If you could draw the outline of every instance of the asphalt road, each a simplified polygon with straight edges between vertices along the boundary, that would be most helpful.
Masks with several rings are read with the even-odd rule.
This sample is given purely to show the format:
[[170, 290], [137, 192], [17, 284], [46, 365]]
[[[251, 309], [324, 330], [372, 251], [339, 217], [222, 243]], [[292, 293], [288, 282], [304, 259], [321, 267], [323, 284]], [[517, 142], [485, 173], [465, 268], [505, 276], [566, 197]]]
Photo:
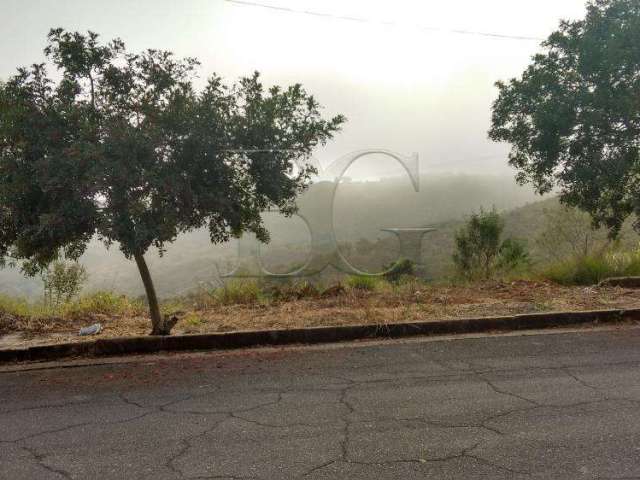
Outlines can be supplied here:
[[0, 479], [173, 479], [196, 478], [237, 479], [492, 479], [640, 479], [640, 329], [628, 328], [622, 330], [436, 341], [417, 341], [304, 348], [292, 348], [156, 357], [125, 363], [0, 373]]

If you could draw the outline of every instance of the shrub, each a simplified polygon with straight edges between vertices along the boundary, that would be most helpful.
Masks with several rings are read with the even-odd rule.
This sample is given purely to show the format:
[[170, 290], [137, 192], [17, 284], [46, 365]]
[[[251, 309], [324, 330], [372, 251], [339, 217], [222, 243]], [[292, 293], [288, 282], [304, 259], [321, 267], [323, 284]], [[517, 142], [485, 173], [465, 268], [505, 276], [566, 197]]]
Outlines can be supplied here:
[[474, 276], [480, 274], [486, 278], [489, 278], [493, 269], [495, 260], [499, 252], [501, 235], [504, 228], [504, 222], [498, 213], [494, 210], [487, 212], [481, 209], [479, 213], [473, 213], [464, 227], [455, 234], [455, 251], [453, 257], [454, 262], [461, 273], [466, 276]]
[[517, 240], [509, 238], [501, 242], [501, 238], [504, 227], [504, 222], [501, 216], [494, 209], [488, 212], [481, 209], [479, 213], [473, 214], [464, 226], [455, 235], [455, 251], [453, 255], [454, 262], [458, 270], [464, 277], [471, 278], [481, 276], [488, 280], [496, 271], [509, 272], [518, 267], [529, 263], [529, 256], [523, 243]]
[[260, 287], [256, 281], [238, 280], [231, 280], [222, 287], [215, 290], [214, 296], [218, 303], [223, 305], [240, 304], [246, 304], [257, 303], [263, 295]]
[[380, 280], [378, 277], [365, 275], [350, 275], [346, 280], [346, 284], [349, 288], [366, 291], [372, 291], [376, 289], [380, 282]]
[[575, 257], [561, 262], [554, 263], [542, 271], [542, 277], [563, 285], [594, 285], [607, 278], [623, 276], [635, 276], [640, 275], [640, 250], [633, 252], [609, 252], [599, 255]]
[[203, 323], [202, 317], [195, 313], [190, 313], [188, 314], [182, 318], [182, 321], [186, 327], [190, 329], [193, 328], [201, 326]]
[[497, 261], [497, 266], [500, 270], [507, 271], [511, 271], [523, 266], [528, 266], [531, 262], [529, 254], [524, 243], [516, 239], [508, 238], [501, 244]]
[[607, 277], [609, 272], [603, 259], [595, 257], [582, 257], [580, 258], [575, 258], [555, 263], [543, 270], [542, 275], [545, 278], [561, 285], [592, 285], [597, 283]]
[[392, 283], [399, 283], [403, 277], [412, 277], [415, 273], [415, 263], [408, 259], [400, 259], [392, 264], [388, 265], [384, 267], [386, 271], [383, 276], [386, 280]]
[[44, 285], [45, 299], [45, 304], [49, 306], [57, 306], [69, 302], [79, 294], [88, 277], [85, 269], [81, 264], [74, 262], [54, 261], [41, 275]]

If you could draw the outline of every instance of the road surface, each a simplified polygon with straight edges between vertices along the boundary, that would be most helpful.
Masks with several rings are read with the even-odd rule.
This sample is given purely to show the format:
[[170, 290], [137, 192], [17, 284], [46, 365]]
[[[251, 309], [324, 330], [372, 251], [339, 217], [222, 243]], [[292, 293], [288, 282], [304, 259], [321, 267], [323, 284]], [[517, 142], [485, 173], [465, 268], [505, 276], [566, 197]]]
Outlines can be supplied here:
[[150, 357], [126, 362], [0, 373], [0, 479], [31, 479], [295, 479], [465, 479], [640, 479], [640, 328], [616, 330], [447, 340], [414, 340], [306, 348], [258, 349], [249, 351]]

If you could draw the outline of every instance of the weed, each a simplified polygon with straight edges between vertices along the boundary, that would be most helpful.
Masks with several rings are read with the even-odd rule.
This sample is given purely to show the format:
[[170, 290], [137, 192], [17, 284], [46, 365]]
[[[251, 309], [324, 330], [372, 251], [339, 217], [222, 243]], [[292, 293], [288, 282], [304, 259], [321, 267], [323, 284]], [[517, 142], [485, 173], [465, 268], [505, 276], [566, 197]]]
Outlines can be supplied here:
[[190, 326], [198, 326], [202, 324], [203, 322], [201, 316], [198, 315], [194, 313], [190, 313], [184, 317], [183, 320], [184, 323]]
[[86, 317], [95, 314], [99, 314], [113, 316], [134, 316], [144, 314], [145, 308], [142, 302], [133, 300], [128, 297], [110, 292], [96, 292], [84, 296], [75, 301], [66, 303], [59, 306], [57, 310], [60, 315], [65, 318], [77, 318]]
[[633, 252], [609, 252], [599, 255], [577, 257], [550, 265], [541, 272], [542, 277], [563, 285], [594, 285], [607, 278], [622, 276], [635, 276], [640, 275], [640, 250]]
[[351, 275], [346, 280], [346, 284], [349, 288], [358, 290], [369, 291], [374, 291], [379, 285], [381, 281], [379, 278], [373, 276], [359, 275]]
[[262, 290], [256, 281], [238, 280], [232, 280], [224, 285], [224, 286], [215, 290], [214, 297], [218, 303], [222, 305], [243, 304], [251, 304], [258, 303], [263, 296]]

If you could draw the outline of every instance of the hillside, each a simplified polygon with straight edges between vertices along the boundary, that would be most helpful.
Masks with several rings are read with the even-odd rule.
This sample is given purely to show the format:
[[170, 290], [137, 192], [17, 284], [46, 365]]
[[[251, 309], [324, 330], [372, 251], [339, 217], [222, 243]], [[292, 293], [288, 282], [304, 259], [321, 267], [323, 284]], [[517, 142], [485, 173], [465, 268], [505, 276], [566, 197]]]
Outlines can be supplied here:
[[[544, 228], [544, 209], [559, 207], [556, 199], [539, 200], [530, 189], [517, 186], [511, 177], [451, 175], [422, 178], [420, 192], [414, 192], [406, 178], [394, 178], [377, 182], [353, 182], [341, 184], [337, 192], [334, 209], [335, 233], [343, 253], [355, 266], [373, 272], [395, 260], [398, 255], [398, 242], [392, 235], [379, 231], [385, 227], [407, 227], [436, 226], [439, 230], [425, 237], [423, 252], [432, 277], [439, 278], [451, 272], [454, 234], [469, 213], [494, 206], [505, 213], [506, 234], [527, 241], [535, 260], [541, 257], [534, 240]], [[182, 294], [202, 284], [219, 284], [219, 274], [229, 271], [237, 261], [236, 240], [223, 245], [212, 245], [205, 230], [182, 235], [160, 258], [155, 251], [147, 255], [160, 297], [168, 297]], [[81, 260], [89, 272], [88, 290], [109, 290], [135, 296], [143, 293], [137, 270], [133, 262], [126, 260], [115, 245], [109, 250], [94, 240]], [[292, 264], [302, 264], [309, 253], [309, 234], [303, 221], [298, 218], [285, 219], [275, 214], [266, 214], [267, 224], [272, 234], [272, 242], [261, 249], [264, 265], [273, 272], [286, 272]], [[42, 284], [39, 278], [27, 279], [15, 269], [7, 268], [0, 271], [0, 292], [11, 295], [34, 297], [41, 295]], [[309, 195], [301, 199], [301, 205], [306, 211], [324, 208]], [[637, 244], [638, 238], [628, 227], [625, 237], [626, 241]]]

